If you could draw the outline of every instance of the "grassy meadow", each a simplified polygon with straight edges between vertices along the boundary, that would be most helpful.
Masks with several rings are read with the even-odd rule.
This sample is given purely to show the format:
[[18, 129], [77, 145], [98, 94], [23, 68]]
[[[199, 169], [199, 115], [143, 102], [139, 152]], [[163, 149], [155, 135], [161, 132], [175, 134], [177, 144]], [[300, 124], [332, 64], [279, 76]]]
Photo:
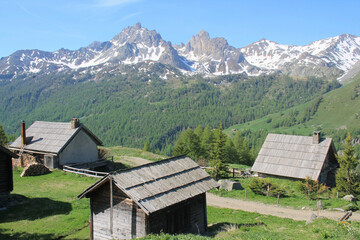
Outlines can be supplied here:
[[55, 170], [51, 173], [46, 175], [33, 177], [20, 177], [21, 172], [20, 169], [14, 172], [14, 190], [12, 193], [13, 197], [19, 201], [18, 205], [1, 212], [0, 217], [0, 239], [75, 239], [78, 234], [80, 239], [87, 239], [89, 235], [88, 221], [89, 219], [89, 199], [80, 200], [82, 201], [77, 200], [77, 195], [94, 183], [97, 179], [68, 173], [59, 170]]
[[[290, 180], [284, 179], [269, 178], [270, 182], [275, 184], [286, 189], [287, 196], [279, 198], [279, 205], [281, 206], [292, 207], [296, 209], [300, 209], [304, 207], [311, 209], [317, 209], [317, 199], [313, 200], [308, 200], [307, 197], [298, 190], [296, 182]], [[273, 197], [254, 194], [248, 186], [252, 178], [235, 178], [234, 181], [239, 181], [244, 189], [240, 190], [227, 191], [222, 189], [218, 190], [211, 190], [211, 192], [217, 195], [224, 197], [239, 199], [244, 200], [261, 202], [267, 204], [277, 204], [277, 197]], [[338, 200], [336, 197], [336, 192], [328, 191], [318, 196], [321, 201], [324, 209], [328, 209], [339, 208], [344, 207], [350, 203], [339, 198]], [[246, 190], [246, 196], [244, 195]]]
[[150, 152], [139, 149], [120, 146], [117, 146], [113, 147], [101, 147], [101, 149], [104, 149], [107, 153], [108, 156], [114, 156], [114, 161], [120, 161], [122, 156], [128, 156], [141, 158], [152, 161], [156, 161], [167, 158], [164, 156], [160, 155]]
[[[78, 240], [89, 239], [89, 199], [77, 200], [77, 195], [94, 183], [97, 179], [77, 175], [56, 170], [49, 174], [41, 176], [20, 178], [20, 169], [14, 172], [14, 186], [13, 197], [19, 201], [18, 205], [0, 212], [0, 239], [80, 239]], [[164, 235], [149, 235], [144, 239], [265, 239], [321, 239], [325, 238], [342, 239], [360, 239], [360, 222], [339, 223], [325, 219], [319, 219], [307, 226], [304, 221], [297, 221], [236, 210], [208, 207], [209, 234], [205, 236], [183, 235], [176, 236]]]

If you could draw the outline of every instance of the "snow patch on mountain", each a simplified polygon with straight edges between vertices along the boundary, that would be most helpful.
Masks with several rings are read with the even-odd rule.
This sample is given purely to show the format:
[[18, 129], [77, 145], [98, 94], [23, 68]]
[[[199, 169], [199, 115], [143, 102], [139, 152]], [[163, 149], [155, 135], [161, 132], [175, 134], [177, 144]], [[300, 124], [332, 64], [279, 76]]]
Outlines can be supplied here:
[[[0, 74], [11, 74], [16, 75], [22, 73], [37, 74], [63, 71], [85, 69], [86, 73], [90, 72], [109, 71], [113, 72], [120, 71], [117, 66], [145, 63], [150, 67], [150, 62], [156, 62], [174, 67], [184, 74], [189, 75], [201, 73], [209, 76], [218, 75], [239, 74], [243, 73], [252, 76], [277, 72], [298, 76], [338, 77], [349, 71], [360, 59], [360, 37], [347, 34], [340, 35], [335, 37], [316, 41], [304, 46], [284, 45], [264, 39], [242, 48], [231, 47], [224, 38], [211, 38], [207, 32], [201, 31], [190, 39], [186, 44], [173, 45], [169, 42], [164, 41], [156, 31], [146, 29], [139, 23], [124, 29], [110, 41], [104, 42], [94, 42], [87, 46], [74, 51], [63, 49], [52, 52], [48, 52], [37, 50], [24, 50], [18, 51], [7, 57], [0, 59]], [[160, 76], [165, 79], [167, 74]]]

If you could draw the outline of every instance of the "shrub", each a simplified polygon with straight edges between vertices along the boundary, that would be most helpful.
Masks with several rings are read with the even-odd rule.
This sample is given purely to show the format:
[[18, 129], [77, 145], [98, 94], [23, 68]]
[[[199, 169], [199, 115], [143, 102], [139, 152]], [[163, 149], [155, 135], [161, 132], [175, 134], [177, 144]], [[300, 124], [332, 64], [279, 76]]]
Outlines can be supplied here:
[[267, 179], [253, 178], [249, 184], [249, 188], [252, 189], [250, 190], [256, 194], [261, 195], [267, 196], [265, 195], [271, 196], [275, 196], [275, 197], [279, 195], [281, 197], [286, 196], [287, 194], [286, 190], [282, 187], [281, 187], [274, 183], [271, 183], [269, 179]]
[[269, 183], [264, 180], [266, 179], [254, 178], [250, 181], [249, 186], [250, 190], [256, 194], [261, 195], [266, 195], [267, 188], [268, 184]]
[[324, 184], [319, 184], [318, 181], [314, 180], [313, 181], [310, 177], [306, 177], [305, 181], [303, 182], [299, 181], [297, 182], [297, 186], [300, 192], [306, 195], [308, 199], [312, 200], [317, 198], [316, 197], [320, 194], [325, 192], [330, 188], [326, 187]]
[[354, 211], [352, 212], [359, 210], [359, 208], [355, 203], [351, 203], [347, 205], [343, 208], [345, 211]]

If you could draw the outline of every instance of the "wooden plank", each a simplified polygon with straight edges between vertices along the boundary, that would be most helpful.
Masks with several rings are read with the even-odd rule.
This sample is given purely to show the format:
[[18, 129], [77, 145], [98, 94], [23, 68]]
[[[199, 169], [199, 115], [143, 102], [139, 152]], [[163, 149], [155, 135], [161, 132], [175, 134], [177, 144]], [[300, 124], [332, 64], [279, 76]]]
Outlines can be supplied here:
[[110, 178], [110, 182], [109, 180], [110, 184], [110, 233], [112, 236], [113, 232], [113, 185], [112, 187], [113, 183], [111, 175]]

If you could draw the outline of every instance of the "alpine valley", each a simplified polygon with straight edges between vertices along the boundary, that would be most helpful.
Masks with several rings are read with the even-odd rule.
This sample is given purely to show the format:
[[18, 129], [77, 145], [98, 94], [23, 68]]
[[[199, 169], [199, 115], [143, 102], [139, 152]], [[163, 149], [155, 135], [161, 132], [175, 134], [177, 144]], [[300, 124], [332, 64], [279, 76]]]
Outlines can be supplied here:
[[231, 47], [224, 38], [211, 38], [207, 32], [201, 31], [185, 44], [176, 45], [162, 39], [159, 33], [153, 30], [149, 30], [138, 24], [126, 28], [111, 40], [106, 42], [94, 42], [75, 51], [63, 49], [53, 52], [47, 52], [39, 50], [19, 50], [9, 56], [0, 59], [0, 123], [8, 134], [18, 134], [20, 120], [24, 119], [29, 124], [37, 120], [68, 121], [73, 117], [78, 117], [103, 140], [106, 145], [122, 145], [142, 147], [147, 140], [152, 149], [169, 154], [176, 138], [183, 129], [200, 125], [218, 126], [221, 121], [225, 127], [254, 120], [321, 98], [323, 94], [339, 87], [358, 73], [360, 56], [360, 37], [347, 34], [313, 42], [305, 46], [283, 45], [264, 39], [242, 48]]

